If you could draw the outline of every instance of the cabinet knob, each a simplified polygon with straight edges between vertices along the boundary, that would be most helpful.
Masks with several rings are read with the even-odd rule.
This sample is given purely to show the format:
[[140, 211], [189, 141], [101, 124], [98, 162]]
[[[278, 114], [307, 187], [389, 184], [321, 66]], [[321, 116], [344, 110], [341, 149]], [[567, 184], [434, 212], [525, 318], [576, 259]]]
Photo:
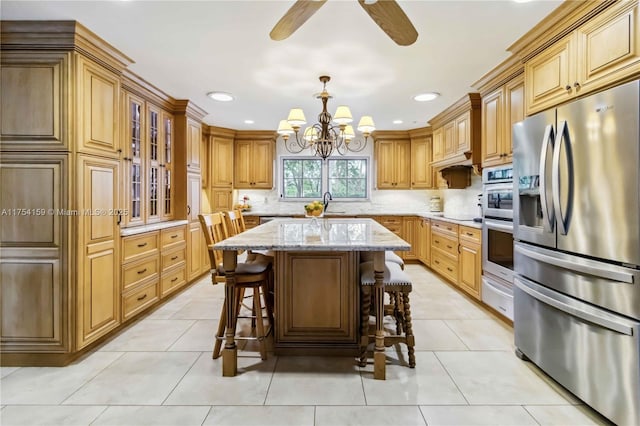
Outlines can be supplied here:
[[576, 81], [574, 84], [575, 89], [576, 88], [579, 88], [580, 87], [580, 83]]
[[571, 90], [571, 85], [566, 85], [565, 88], [567, 91]]

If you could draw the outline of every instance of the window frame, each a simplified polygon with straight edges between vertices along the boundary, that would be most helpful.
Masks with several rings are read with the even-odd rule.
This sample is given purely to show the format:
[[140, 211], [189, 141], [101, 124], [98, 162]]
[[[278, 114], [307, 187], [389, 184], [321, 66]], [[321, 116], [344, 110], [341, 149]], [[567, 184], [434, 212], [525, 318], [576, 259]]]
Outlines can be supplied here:
[[329, 190], [329, 160], [364, 160], [367, 174], [365, 181], [366, 185], [365, 190], [365, 197], [359, 198], [339, 198], [333, 197], [333, 202], [369, 202], [371, 196], [373, 175], [372, 170], [372, 162], [370, 156], [361, 156], [329, 157], [323, 161], [320, 157], [314, 156], [280, 155], [278, 161], [280, 165], [279, 169], [278, 184], [280, 192], [279, 202], [304, 202], [319, 199], [323, 196], [317, 197], [285, 197], [284, 174], [284, 164], [285, 160], [321, 160], [321, 193], [323, 194]]

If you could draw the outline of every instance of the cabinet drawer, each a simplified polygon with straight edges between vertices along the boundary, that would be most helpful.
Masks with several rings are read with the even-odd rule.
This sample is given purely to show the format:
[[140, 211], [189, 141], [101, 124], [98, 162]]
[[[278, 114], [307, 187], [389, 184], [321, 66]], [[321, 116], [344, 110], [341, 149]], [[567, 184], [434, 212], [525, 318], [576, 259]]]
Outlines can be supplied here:
[[154, 279], [134, 291], [123, 297], [123, 321], [125, 321], [154, 303], [159, 300], [158, 289], [158, 279]]
[[183, 247], [179, 249], [168, 252], [162, 255], [161, 260], [161, 267], [163, 271], [167, 270], [167, 269], [180, 263], [181, 262], [185, 261], [186, 257], [186, 246], [183, 245]]
[[177, 227], [170, 228], [161, 230], [161, 245], [162, 249], [169, 248], [178, 244], [186, 240], [186, 226], [180, 226]]
[[474, 228], [465, 226], [459, 226], [459, 238], [471, 242], [479, 244], [481, 243], [481, 229]]
[[129, 288], [154, 275], [157, 275], [159, 271], [159, 261], [158, 256], [153, 256], [146, 258], [127, 265], [123, 267], [123, 290], [127, 290]]
[[438, 230], [439, 231], [443, 233], [450, 234], [457, 237], [458, 231], [458, 225], [452, 223], [441, 221], [436, 220], [432, 220], [432, 229]]
[[440, 250], [446, 254], [454, 259], [458, 259], [458, 239], [441, 233], [436, 232], [432, 232], [432, 237], [431, 239], [433, 248]]
[[248, 229], [254, 228], [260, 224], [260, 218], [257, 216], [243, 216], [243, 219], [245, 224], [245, 228]]
[[186, 269], [184, 265], [176, 269], [163, 274], [161, 282], [161, 296], [163, 297], [180, 287], [186, 283]]
[[449, 258], [445, 256], [441, 253], [437, 251], [433, 251], [431, 254], [431, 265], [432, 269], [447, 279], [457, 284], [458, 280], [458, 265], [456, 261]]
[[154, 232], [125, 237], [123, 240], [123, 264], [134, 259], [145, 256], [159, 250], [159, 232]]

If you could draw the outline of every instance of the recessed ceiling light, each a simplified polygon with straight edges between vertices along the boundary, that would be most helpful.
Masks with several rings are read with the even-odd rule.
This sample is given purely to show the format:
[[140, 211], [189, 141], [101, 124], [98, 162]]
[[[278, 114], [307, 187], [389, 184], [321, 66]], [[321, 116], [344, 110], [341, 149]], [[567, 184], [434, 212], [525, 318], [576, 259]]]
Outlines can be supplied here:
[[234, 100], [234, 96], [229, 93], [217, 91], [207, 93], [207, 97], [208, 96], [214, 100], [224, 102], [228, 102]]
[[533, 0], [513, 0], [514, 2], [519, 3], [524, 3], [532, 1]]
[[393, 120], [393, 124], [401, 124], [404, 122], [401, 120]]
[[254, 120], [251, 120], [247, 119], [249, 120], [244, 120], [244, 123], [247, 124], [254, 124]]
[[413, 97], [414, 100], [420, 102], [430, 101], [436, 99], [440, 94], [436, 92], [428, 92], [426, 93], [418, 94]]

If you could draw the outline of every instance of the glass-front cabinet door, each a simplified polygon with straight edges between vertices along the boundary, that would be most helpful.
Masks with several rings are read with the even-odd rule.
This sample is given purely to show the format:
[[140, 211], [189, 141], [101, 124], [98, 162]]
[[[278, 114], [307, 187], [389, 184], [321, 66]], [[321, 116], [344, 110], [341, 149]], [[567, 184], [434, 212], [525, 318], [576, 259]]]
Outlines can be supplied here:
[[163, 219], [168, 220], [173, 218], [173, 186], [172, 188], [174, 178], [173, 171], [173, 149], [174, 127], [174, 120], [172, 115], [162, 110], [161, 136], [162, 135], [160, 147], [161, 153], [163, 157], [163, 161], [161, 165], [162, 174], [161, 179], [161, 188], [160, 193], [162, 201], [161, 212]]
[[132, 226], [143, 224], [145, 219], [144, 186], [143, 182], [145, 178], [144, 161], [145, 148], [144, 139], [145, 120], [144, 107], [144, 100], [126, 92], [125, 96], [126, 150], [124, 159], [125, 161], [125, 181], [128, 187], [125, 189], [126, 199], [126, 203], [128, 211], [125, 217], [125, 226]]
[[155, 222], [160, 220], [162, 215], [161, 194], [161, 167], [162, 163], [161, 134], [160, 111], [156, 106], [148, 105], [147, 110], [147, 122], [148, 136], [147, 140], [148, 148], [148, 162], [147, 185], [148, 190], [147, 205], [147, 222]]

